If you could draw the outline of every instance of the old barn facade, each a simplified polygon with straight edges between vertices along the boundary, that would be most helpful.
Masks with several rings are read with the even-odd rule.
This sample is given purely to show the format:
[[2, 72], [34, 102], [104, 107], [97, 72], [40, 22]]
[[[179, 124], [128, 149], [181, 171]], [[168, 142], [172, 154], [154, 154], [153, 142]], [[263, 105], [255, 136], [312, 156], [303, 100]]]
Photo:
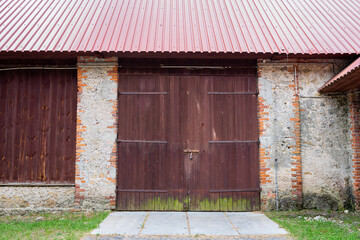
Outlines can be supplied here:
[[360, 97], [359, 93], [360, 5], [357, 1], [225, 0], [159, 0], [25, 1], [0, 2], [0, 212], [17, 211], [111, 210], [235, 211], [272, 210], [278, 204], [280, 209], [308, 208], [327, 209], [358, 208], [360, 202], [359, 119]]

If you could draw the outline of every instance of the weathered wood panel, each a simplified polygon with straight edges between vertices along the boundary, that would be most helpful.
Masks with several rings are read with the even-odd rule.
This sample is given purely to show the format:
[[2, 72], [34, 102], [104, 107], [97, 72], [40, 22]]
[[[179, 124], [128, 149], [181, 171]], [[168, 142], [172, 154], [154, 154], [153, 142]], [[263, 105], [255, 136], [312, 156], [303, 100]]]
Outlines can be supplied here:
[[169, 94], [169, 91], [176, 91], [177, 86], [173, 86], [169, 76], [125, 75], [121, 75], [119, 86], [119, 110], [118, 155], [118, 175], [117, 208], [121, 210], [184, 210], [185, 192], [183, 172], [181, 137], [179, 139], [179, 119], [175, 119], [179, 116], [171, 113], [177, 112], [177, 95]]
[[205, 211], [247, 211], [258, 210], [260, 202], [257, 115], [257, 81], [255, 69], [250, 64], [249, 68], [237, 69], [236, 74], [223, 75], [215, 74], [188, 74], [170, 74], [166, 72], [152, 71], [139, 69], [139, 73], [130, 69], [120, 75], [119, 98], [119, 154], [117, 208], [123, 210], [182, 210]]
[[70, 70], [18, 70], [16, 71], [0, 71], [0, 182], [50, 182], [73, 183], [75, 174], [75, 151], [77, 87], [76, 82], [76, 71]]

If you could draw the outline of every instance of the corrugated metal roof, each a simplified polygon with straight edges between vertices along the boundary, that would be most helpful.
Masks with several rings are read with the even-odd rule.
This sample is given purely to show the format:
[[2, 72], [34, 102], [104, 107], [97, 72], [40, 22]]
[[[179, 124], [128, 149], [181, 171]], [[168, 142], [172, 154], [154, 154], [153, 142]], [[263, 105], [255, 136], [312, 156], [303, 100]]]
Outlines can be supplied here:
[[359, 88], [360, 86], [360, 58], [356, 60], [337, 74], [322, 86], [318, 91], [323, 93], [328, 92], [345, 92], [350, 90]]
[[0, 51], [5, 52], [55, 52], [59, 51], [70, 52], [194, 52], [217, 53], [221, 52], [252, 53], [320, 54], [340, 54], [345, 53], [360, 54], [360, 0], [216, 0], [45, 0], [1, 0], [0, 5]]

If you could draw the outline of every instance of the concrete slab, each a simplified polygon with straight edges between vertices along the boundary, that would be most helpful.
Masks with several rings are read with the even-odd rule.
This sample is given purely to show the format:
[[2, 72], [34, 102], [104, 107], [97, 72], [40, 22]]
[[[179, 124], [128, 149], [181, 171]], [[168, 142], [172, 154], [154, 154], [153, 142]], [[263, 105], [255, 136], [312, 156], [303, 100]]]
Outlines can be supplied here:
[[261, 213], [243, 212], [228, 212], [224, 214], [226, 214], [232, 223], [237, 229], [240, 235], [271, 235], [288, 234], [284, 229], [279, 227], [279, 225], [270, 219], [265, 215]]
[[95, 229], [91, 234], [109, 234], [130, 235], [138, 235], [141, 229], [143, 223], [147, 215], [147, 212], [113, 212], [100, 224], [99, 228]]
[[[287, 234], [285, 230], [281, 228], [274, 222], [261, 213], [227, 212], [229, 213], [219, 212], [130, 212], [113, 212], [100, 224], [99, 228], [95, 229], [91, 234], [108, 235], [125, 235], [133, 237], [166, 236], [174, 236], [189, 237], [197, 234], [207, 236], [225, 236], [238, 237], [246, 235], [250, 237], [256, 236], [262, 239], [276, 235], [277, 236]], [[186, 217], [187, 213], [188, 219]], [[189, 233], [190, 226], [190, 235]]]
[[185, 212], [150, 212], [148, 217], [144, 225], [141, 235], [188, 235], [189, 233], [186, 216]]
[[200, 234], [207, 235], [230, 236], [239, 235], [235, 228], [231, 224], [223, 212], [188, 212], [189, 221], [190, 229], [190, 234], [193, 235]]

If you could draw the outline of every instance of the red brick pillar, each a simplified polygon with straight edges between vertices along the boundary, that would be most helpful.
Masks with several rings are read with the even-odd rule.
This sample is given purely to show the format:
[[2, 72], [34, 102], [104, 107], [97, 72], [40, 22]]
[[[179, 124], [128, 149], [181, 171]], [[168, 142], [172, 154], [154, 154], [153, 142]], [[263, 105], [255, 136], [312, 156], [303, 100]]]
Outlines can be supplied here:
[[[273, 182], [270, 178], [269, 172], [271, 170], [269, 166], [271, 159], [269, 155], [269, 151], [271, 150], [271, 146], [265, 147], [260, 141], [259, 150], [260, 172], [259, 170], [260, 178], [260, 187], [266, 189], [266, 186], [271, 184]], [[263, 136], [265, 131], [265, 125], [268, 124], [269, 118], [268, 119], [269, 111], [269, 106], [265, 102], [263, 98], [259, 96], [258, 99], [258, 111], [259, 137]], [[261, 198], [261, 210], [267, 210], [268, 206], [268, 201], [275, 198], [275, 193], [268, 191], [263, 191]]]
[[293, 137], [295, 141], [295, 145], [291, 146], [292, 154], [292, 163], [291, 174], [292, 190], [293, 200], [296, 201], [298, 208], [302, 207], [302, 197], [303, 199], [302, 190], [302, 170], [301, 147], [301, 136], [300, 107], [299, 88], [299, 84], [297, 72], [297, 67], [295, 64], [294, 69], [294, 84], [289, 86], [289, 87], [293, 88], [293, 96], [292, 100], [293, 110], [294, 117], [290, 119], [294, 124]]
[[352, 173], [353, 193], [355, 202], [355, 206], [358, 211], [360, 208], [360, 93], [349, 93], [348, 98], [350, 104], [349, 109], [350, 107], [350, 122], [351, 126], [350, 128], [351, 136], [352, 158]]

